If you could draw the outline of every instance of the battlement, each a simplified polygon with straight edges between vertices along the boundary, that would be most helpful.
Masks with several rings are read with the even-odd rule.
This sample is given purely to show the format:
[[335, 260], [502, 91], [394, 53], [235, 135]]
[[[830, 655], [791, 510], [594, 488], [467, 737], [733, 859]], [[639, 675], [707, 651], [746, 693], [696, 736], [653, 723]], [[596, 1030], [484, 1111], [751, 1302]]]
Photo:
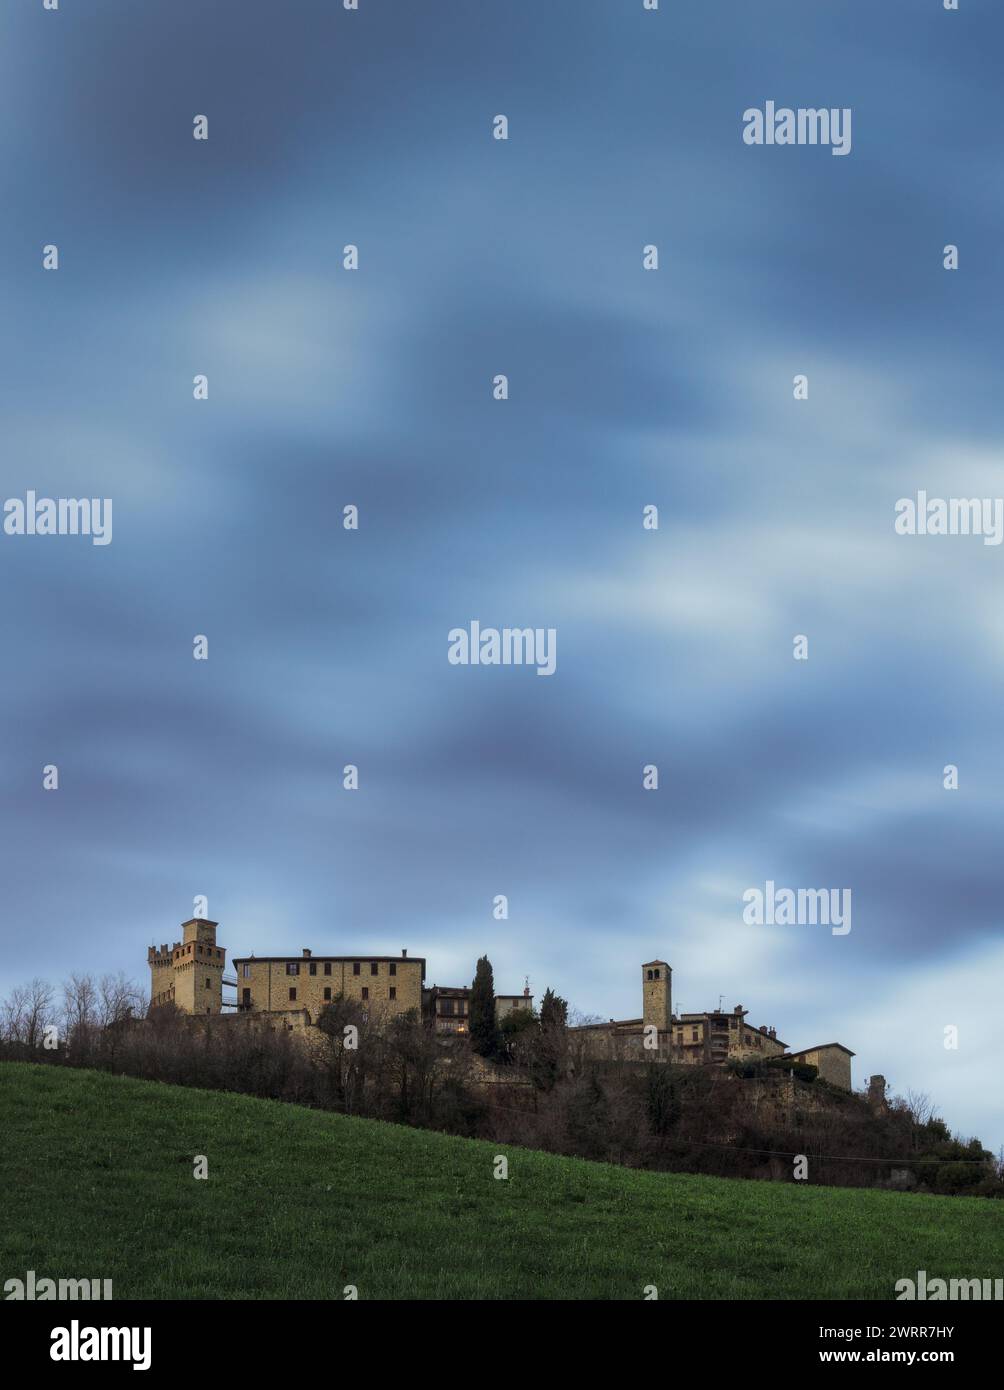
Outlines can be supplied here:
[[169, 946], [165, 943], [148, 947], [148, 963], [151, 973], [151, 1008], [171, 1003], [185, 1012], [219, 1014], [222, 1009], [222, 976], [226, 960], [226, 950], [215, 943], [218, 923], [200, 918], [194, 918], [182, 924], [182, 939]]

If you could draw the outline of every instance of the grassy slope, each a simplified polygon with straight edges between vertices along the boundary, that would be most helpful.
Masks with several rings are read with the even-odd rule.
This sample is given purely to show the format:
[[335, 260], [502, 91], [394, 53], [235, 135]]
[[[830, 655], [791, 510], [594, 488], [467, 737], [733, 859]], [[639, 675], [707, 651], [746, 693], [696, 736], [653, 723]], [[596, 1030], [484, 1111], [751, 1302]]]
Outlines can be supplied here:
[[[1004, 1203], [645, 1173], [225, 1094], [178, 1088], [92, 1072], [0, 1063], [0, 1177], [6, 1197], [0, 1236], [0, 1280], [35, 1269], [38, 1277], [112, 1277], [116, 1298], [341, 1298], [344, 1284], [356, 1284], [361, 1298], [562, 1298], [641, 1299], [645, 1285], [656, 1284], [661, 1298], [891, 1298], [895, 1280], [923, 1268], [942, 1277], [999, 1276], [1004, 1268]], [[496, 1151], [509, 1156], [509, 1181], [492, 1177]], [[207, 1155], [210, 1179], [194, 1181], [192, 1158]]]

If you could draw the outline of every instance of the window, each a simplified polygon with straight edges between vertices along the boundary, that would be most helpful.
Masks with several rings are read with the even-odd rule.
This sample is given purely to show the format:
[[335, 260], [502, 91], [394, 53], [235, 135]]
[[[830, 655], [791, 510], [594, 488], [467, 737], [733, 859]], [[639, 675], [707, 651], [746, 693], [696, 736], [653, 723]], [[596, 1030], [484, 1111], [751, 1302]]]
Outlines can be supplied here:
[[660, 977], [660, 973], [659, 969], [655, 969], [653, 973], [653, 978], [657, 981]]
[[370, 966], [370, 970], [371, 976], [376, 976], [378, 973], [379, 967], [377, 962], [372, 962]]
[[289, 976], [297, 976], [299, 972], [299, 963], [295, 962], [286, 964], [286, 974]]
[[653, 978], [653, 972], [650, 968], [647, 971], [647, 978], [650, 982]]
[[392, 976], [396, 976], [396, 963], [392, 962], [389, 965], [389, 974]]
[[699, 1039], [699, 1031], [697, 1027], [693, 1027], [692, 1032], [692, 1041], [696, 1043]]
[[396, 987], [390, 987], [389, 992], [389, 996], [391, 1000], [396, 1000]]
[[289, 999], [291, 1002], [296, 1001], [297, 997], [297, 991], [296, 987], [289, 987]]
[[249, 963], [244, 963], [241, 968], [242, 977], [246, 979], [251, 977], [251, 967]]
[[324, 967], [324, 973], [327, 977], [331, 975], [331, 962], [325, 962]]
[[369, 1000], [369, 991], [368, 987], [362, 987], [362, 1000]]
[[317, 967], [316, 963], [311, 962], [309, 969], [310, 976], [316, 976], [317, 972]]
[[323, 997], [325, 1001], [330, 1001], [332, 996], [331, 989], [330, 987], [325, 987], [323, 993]]
[[360, 963], [357, 962], [353, 964], [353, 975], [357, 977], [360, 973]]
[[205, 988], [210, 990], [211, 986], [210, 979], [207, 977], [205, 980]]
[[245, 1006], [250, 1006], [251, 1002], [251, 992], [250, 988], [243, 988], [243, 999], [242, 1001]]

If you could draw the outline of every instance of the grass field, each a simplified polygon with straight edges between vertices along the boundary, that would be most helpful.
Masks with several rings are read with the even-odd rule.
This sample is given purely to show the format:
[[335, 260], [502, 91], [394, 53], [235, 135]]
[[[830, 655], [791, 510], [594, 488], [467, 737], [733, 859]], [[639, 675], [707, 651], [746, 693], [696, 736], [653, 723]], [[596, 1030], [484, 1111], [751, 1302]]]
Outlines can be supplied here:
[[[5, 1197], [0, 1238], [0, 1282], [13, 1277], [112, 1278], [115, 1298], [341, 1299], [345, 1285], [356, 1285], [360, 1299], [641, 1299], [646, 1285], [657, 1285], [659, 1298], [892, 1298], [895, 1280], [922, 1269], [941, 1277], [999, 1277], [1004, 1269], [1004, 1203], [639, 1172], [241, 1097], [54, 1067], [0, 1063], [0, 1177]], [[493, 1177], [495, 1153], [509, 1157], [508, 1181]], [[194, 1156], [208, 1158], [208, 1180], [193, 1178]]]

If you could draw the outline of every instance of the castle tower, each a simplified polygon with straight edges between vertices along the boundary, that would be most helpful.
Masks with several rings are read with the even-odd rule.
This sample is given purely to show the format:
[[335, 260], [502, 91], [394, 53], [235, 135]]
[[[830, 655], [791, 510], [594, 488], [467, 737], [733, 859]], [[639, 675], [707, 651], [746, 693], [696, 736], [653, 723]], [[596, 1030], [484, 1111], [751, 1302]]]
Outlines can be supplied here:
[[151, 1007], [171, 1003], [184, 1012], [198, 1015], [222, 1013], [222, 981], [226, 951], [215, 943], [218, 923], [195, 917], [182, 925], [183, 940], [172, 947], [148, 948], [148, 961], [151, 971]]
[[660, 1032], [668, 1032], [671, 1027], [672, 1012], [671, 989], [671, 968], [665, 961], [655, 960], [642, 965], [643, 983], [643, 1022], [645, 1026], [654, 1024]]

